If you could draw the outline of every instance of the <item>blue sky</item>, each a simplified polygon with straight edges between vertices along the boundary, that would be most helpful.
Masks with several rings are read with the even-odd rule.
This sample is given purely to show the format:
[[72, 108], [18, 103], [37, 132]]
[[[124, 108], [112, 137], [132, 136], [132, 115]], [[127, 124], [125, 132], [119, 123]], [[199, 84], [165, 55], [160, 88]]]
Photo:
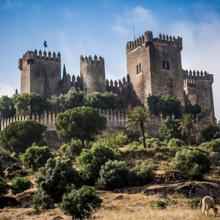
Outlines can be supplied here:
[[181, 0], [177, 1], [151, 0], [66, 0], [59, 1], [51, 0], [0, 0], [0, 95], [5, 94], [12, 94], [17, 87], [20, 91], [20, 73], [18, 69], [18, 59], [28, 50], [43, 49], [43, 41], [47, 39], [48, 45], [48, 50], [52, 51], [61, 52], [62, 62], [66, 64], [67, 71], [71, 74], [79, 75], [79, 58], [81, 54], [86, 55], [95, 54], [104, 56], [106, 64], [106, 72], [107, 78], [119, 79], [126, 74], [126, 68], [125, 49], [126, 41], [130, 40], [147, 30], [153, 30], [155, 37], [160, 33], [170, 34], [183, 37], [183, 42], [182, 61], [184, 69], [203, 70], [213, 73], [215, 78], [214, 89], [215, 106], [217, 118], [220, 118], [219, 86], [220, 82], [220, 0], [199, 1]]

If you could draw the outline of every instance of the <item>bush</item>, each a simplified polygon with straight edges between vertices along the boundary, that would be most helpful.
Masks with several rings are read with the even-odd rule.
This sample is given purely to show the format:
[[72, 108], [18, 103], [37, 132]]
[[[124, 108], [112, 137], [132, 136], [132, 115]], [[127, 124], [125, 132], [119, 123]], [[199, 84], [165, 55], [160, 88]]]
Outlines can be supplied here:
[[127, 185], [128, 175], [128, 170], [125, 163], [121, 161], [114, 160], [114, 161], [109, 160], [109, 161], [104, 164], [101, 168], [100, 173], [100, 178], [98, 182], [99, 182], [100, 186], [101, 186], [107, 189], [117, 189], [122, 188]]
[[130, 171], [129, 176], [128, 182], [130, 186], [141, 186], [146, 184], [150, 182], [154, 179], [155, 174], [154, 169], [155, 171], [155, 165], [151, 162], [143, 162], [142, 160], [142, 163], [135, 167]]
[[179, 148], [184, 147], [185, 143], [181, 140], [176, 138], [173, 138], [169, 140], [168, 144], [168, 148]]
[[160, 141], [158, 138], [152, 138], [154, 137], [146, 139], [146, 147], [150, 148], [155, 147], [160, 147], [161, 146], [161, 142]]
[[31, 188], [32, 184], [30, 180], [28, 178], [24, 177], [16, 177], [12, 180], [11, 189], [13, 194], [17, 194], [23, 192], [28, 189]]
[[8, 189], [8, 186], [4, 178], [0, 177], [0, 197], [7, 193]]
[[40, 168], [40, 173], [36, 181], [39, 187], [49, 195], [51, 196], [51, 197], [55, 202], [60, 201], [64, 193], [66, 193], [69, 187], [73, 184], [77, 186], [79, 186], [81, 182], [80, 178], [77, 171], [72, 167], [72, 165], [71, 161], [67, 160], [54, 159], [50, 158], [47, 162], [45, 166], [46, 167]]
[[11, 123], [6, 127], [4, 128], [0, 134], [0, 140], [3, 147], [10, 151], [18, 153], [23, 152], [30, 146], [35, 142], [37, 144], [41, 144], [43, 139], [43, 134], [46, 130], [46, 126], [40, 124], [34, 121], [17, 121]]
[[99, 172], [101, 168], [101, 166], [105, 164], [108, 160], [112, 160], [117, 159], [118, 156], [111, 148], [103, 146], [95, 145], [89, 150], [87, 149], [83, 150], [79, 157], [77, 157], [77, 161], [80, 166], [80, 171], [84, 179], [90, 183], [95, 183], [95, 182], [99, 176]]
[[34, 193], [33, 200], [33, 208], [37, 210], [43, 210], [50, 209], [54, 208], [53, 200], [52, 199], [50, 195], [49, 195], [44, 191], [40, 188], [39, 188], [37, 193], [35, 195]]
[[196, 209], [200, 206], [201, 198], [193, 198], [188, 201], [188, 206], [193, 209]]
[[89, 217], [95, 209], [100, 207], [102, 202], [102, 200], [91, 187], [85, 186], [84, 186], [78, 190], [73, 190], [68, 194], [64, 195], [62, 202], [60, 206], [63, 211], [67, 214], [71, 215], [73, 218], [78, 219], [84, 219]]
[[205, 173], [209, 172], [210, 168], [210, 161], [208, 157], [204, 154], [196, 150], [185, 149], [181, 149], [183, 150], [178, 151], [175, 156], [172, 160], [171, 163], [171, 167], [183, 173], [183, 174], [191, 179], [195, 178], [199, 178]]
[[211, 151], [216, 152], [220, 152], [220, 138], [213, 140], [209, 142], [202, 143], [199, 147], [200, 149], [205, 150], [211, 152]]
[[26, 150], [24, 154], [23, 154], [21, 158], [26, 166], [27, 166], [32, 169], [36, 171], [38, 169], [43, 166], [44, 166], [48, 159], [52, 157], [52, 153], [51, 155], [50, 150], [47, 146], [42, 146], [42, 147], [34, 145], [33, 145], [27, 149]]
[[154, 208], [161, 209], [166, 209], [166, 208], [168, 205], [169, 204], [165, 201], [161, 200], [157, 199], [159, 200], [154, 200], [150, 201], [150, 204], [151, 208], [152, 208], [156, 209]]
[[161, 126], [159, 130], [160, 136], [165, 140], [169, 140], [173, 138], [181, 138], [180, 125], [180, 120], [176, 119], [172, 119], [170, 117], [166, 118], [166, 119], [162, 121]]
[[85, 140], [89, 140], [93, 139], [96, 134], [105, 129], [106, 125], [106, 118], [102, 115], [98, 113], [99, 112], [94, 109], [89, 107], [78, 107], [76, 108], [67, 110], [64, 112], [57, 115], [55, 126], [56, 124], [56, 127], [57, 133], [60, 139], [66, 142], [70, 141], [73, 138], [80, 139], [83, 145]]
[[216, 138], [220, 138], [219, 134], [220, 132], [220, 126], [218, 125], [209, 125], [209, 126], [205, 128], [202, 130], [200, 135], [201, 135], [200, 139], [202, 139], [202, 141], [206, 142], [211, 141], [211, 140]]
[[81, 141], [73, 139], [69, 142], [69, 143], [61, 145], [60, 150], [60, 151], [66, 158], [73, 159], [77, 156], [79, 156], [83, 148], [83, 146], [81, 142]]

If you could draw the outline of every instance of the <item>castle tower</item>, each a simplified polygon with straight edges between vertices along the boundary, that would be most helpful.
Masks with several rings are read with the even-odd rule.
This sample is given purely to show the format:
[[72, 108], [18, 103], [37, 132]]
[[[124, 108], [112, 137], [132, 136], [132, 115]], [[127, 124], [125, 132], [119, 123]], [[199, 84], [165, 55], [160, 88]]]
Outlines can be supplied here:
[[207, 113], [204, 115], [208, 116], [209, 122], [214, 123], [215, 123], [215, 118], [214, 105], [213, 96], [212, 85], [214, 81], [214, 78], [212, 74], [208, 74], [205, 70], [205, 72], [199, 71], [193, 71], [183, 70], [184, 84], [184, 91], [187, 98], [190, 102], [193, 105], [198, 104], [201, 108], [201, 112], [203, 113]]
[[141, 102], [146, 105], [147, 98], [149, 95], [153, 95], [158, 96], [162, 94], [168, 94], [176, 96], [180, 101], [183, 107], [184, 105], [183, 78], [182, 73], [181, 53], [182, 47], [182, 38], [179, 37], [177, 38], [166, 35], [159, 35], [159, 37], [154, 38], [152, 32], [148, 31], [138, 38], [133, 41], [128, 42], [126, 47], [127, 63], [127, 70], [131, 80], [131, 82], [136, 93]]
[[105, 71], [104, 58], [103, 59], [100, 55], [99, 59], [95, 54], [94, 59], [91, 56], [87, 57], [83, 57], [81, 54], [80, 61], [80, 75], [81, 73], [83, 91], [84, 91], [87, 93], [91, 93], [96, 91], [100, 92], [104, 92], [106, 89], [105, 75]]
[[50, 98], [52, 95], [57, 94], [58, 90], [59, 83], [61, 79], [61, 58], [60, 53], [56, 54], [54, 51], [52, 55], [51, 52], [46, 53], [44, 50], [43, 54], [41, 50], [39, 52], [35, 51], [29, 51], [25, 53], [21, 59], [19, 59], [19, 68], [21, 71], [21, 93], [32, 93], [34, 92], [39, 94], [45, 98]]

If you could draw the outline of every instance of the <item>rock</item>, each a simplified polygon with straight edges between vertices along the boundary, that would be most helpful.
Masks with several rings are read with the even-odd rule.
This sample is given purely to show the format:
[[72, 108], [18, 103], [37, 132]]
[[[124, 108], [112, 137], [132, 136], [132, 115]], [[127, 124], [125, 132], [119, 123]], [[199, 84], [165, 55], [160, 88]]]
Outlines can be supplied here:
[[16, 199], [18, 203], [20, 208], [27, 208], [32, 206], [33, 204], [33, 196], [35, 192], [34, 191], [28, 192], [29, 191], [25, 192], [24, 192], [17, 195]]
[[184, 181], [182, 180], [187, 180], [187, 178], [181, 173], [177, 171], [167, 171], [167, 172], [161, 175], [157, 175], [155, 179], [156, 179], [156, 182], [161, 184], [162, 183], [178, 183]]
[[209, 155], [210, 159], [214, 165], [218, 165], [216, 166], [220, 165], [220, 153], [218, 152], [211, 152]]
[[60, 220], [64, 219], [64, 218], [60, 216], [55, 216], [57, 217], [54, 217], [50, 220]]
[[119, 200], [123, 198], [124, 196], [122, 194], [118, 194], [114, 199], [115, 200]]

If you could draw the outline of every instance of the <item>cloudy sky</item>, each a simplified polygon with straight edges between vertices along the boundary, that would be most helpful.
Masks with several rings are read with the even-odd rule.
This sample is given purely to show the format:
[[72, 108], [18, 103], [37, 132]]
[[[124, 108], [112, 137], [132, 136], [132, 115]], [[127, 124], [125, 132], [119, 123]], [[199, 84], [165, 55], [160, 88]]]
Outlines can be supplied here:
[[213, 86], [214, 92], [216, 116], [220, 120], [220, 10], [220, 0], [199, 1], [185, 0], [172, 0], [168, 1], [160, 0], [72, 0], [53, 1], [55, 0], [0, 0], [0, 95], [5, 94], [12, 95], [17, 87], [20, 91], [20, 73], [18, 69], [18, 59], [26, 50], [43, 49], [43, 41], [47, 39], [49, 51], [60, 51], [62, 56], [62, 63], [66, 65], [67, 71], [72, 75], [79, 75], [79, 58], [81, 54], [86, 55], [95, 54], [104, 56], [106, 63], [106, 70], [107, 78], [119, 79], [126, 74], [125, 46], [127, 41], [132, 39], [147, 30], [152, 30], [155, 36], [161, 33], [183, 37], [182, 65], [184, 69], [201, 70], [214, 74], [215, 81]]

